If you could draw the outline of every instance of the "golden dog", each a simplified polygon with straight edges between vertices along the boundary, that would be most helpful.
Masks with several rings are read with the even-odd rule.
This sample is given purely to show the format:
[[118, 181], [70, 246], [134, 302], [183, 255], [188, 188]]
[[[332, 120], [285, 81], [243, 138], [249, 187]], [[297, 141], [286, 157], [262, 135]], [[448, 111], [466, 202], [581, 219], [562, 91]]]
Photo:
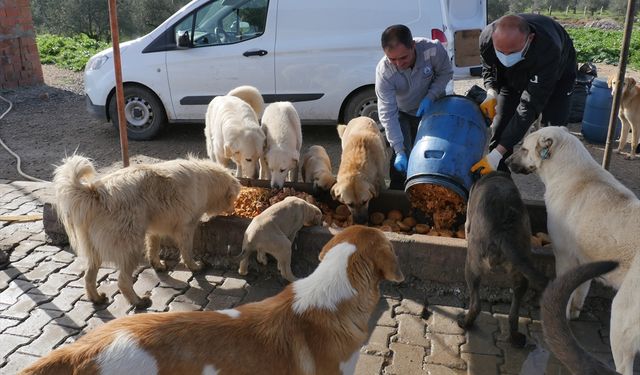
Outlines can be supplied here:
[[53, 181], [57, 203], [57, 212], [68, 234], [71, 245], [79, 255], [86, 257], [88, 262], [85, 278], [86, 293], [91, 301], [98, 304], [106, 303], [107, 297], [97, 291], [96, 276], [103, 261], [114, 263], [119, 270], [118, 287], [127, 300], [137, 308], [147, 308], [152, 303], [148, 297], [140, 298], [133, 289], [133, 272], [144, 254], [146, 236], [147, 254], [151, 264], [157, 270], [165, 270], [166, 266], [159, 258], [160, 237], [167, 236], [173, 238], [178, 246], [183, 261], [193, 272], [202, 269], [202, 263], [192, 260], [193, 235], [203, 213], [211, 216], [233, 209], [233, 204], [240, 190], [240, 184], [225, 168], [209, 160], [179, 159], [156, 164], [131, 166], [102, 177], [95, 177], [96, 172], [91, 162], [82, 156], [74, 155], [64, 160], [62, 165], [56, 168]]
[[321, 190], [328, 192], [335, 183], [336, 179], [332, 172], [332, 168], [330, 159], [324, 147], [317, 145], [313, 145], [307, 150], [302, 159], [302, 163], [301, 171], [304, 182], [313, 184], [313, 192], [318, 194]]
[[380, 191], [386, 187], [385, 178], [388, 174], [388, 157], [383, 137], [375, 121], [367, 117], [362, 116], [353, 119], [346, 125], [338, 125], [338, 131], [342, 144], [342, 154], [336, 183], [331, 190], [333, 198], [348, 206], [355, 222], [360, 224], [368, 222], [368, 206], [371, 199], [378, 196]]
[[[629, 132], [631, 129], [631, 148], [630, 153], [624, 159], [632, 160], [636, 158], [636, 150], [640, 136], [640, 87], [637, 86], [634, 78], [626, 77], [623, 84], [622, 95], [619, 112], [619, 117], [622, 124], [618, 148], [614, 151], [621, 153], [626, 145]], [[617, 84], [617, 77], [611, 75], [608, 79], [608, 86], [615, 92]]]
[[322, 225], [322, 211], [316, 206], [298, 197], [290, 196], [268, 208], [253, 219], [245, 232], [243, 240], [241, 259], [238, 271], [239, 275], [247, 275], [248, 259], [253, 252], [258, 252], [258, 261], [266, 265], [267, 261], [265, 253], [272, 255], [277, 261], [279, 271], [284, 278], [291, 282], [297, 280], [291, 270], [291, 263], [292, 245], [299, 230], [304, 226]]
[[223, 374], [246, 375], [264, 374], [273, 375], [353, 374], [361, 346], [368, 337], [368, 321], [380, 299], [379, 284], [384, 279], [397, 282], [404, 280], [395, 252], [383, 233], [377, 229], [360, 226], [352, 226], [339, 233], [326, 244], [320, 254], [321, 263], [311, 275], [288, 285], [280, 294], [259, 302], [247, 304], [234, 309], [218, 311], [141, 314], [116, 319], [91, 331], [74, 343], [56, 350], [22, 371], [24, 375], [47, 374], [142, 374]]

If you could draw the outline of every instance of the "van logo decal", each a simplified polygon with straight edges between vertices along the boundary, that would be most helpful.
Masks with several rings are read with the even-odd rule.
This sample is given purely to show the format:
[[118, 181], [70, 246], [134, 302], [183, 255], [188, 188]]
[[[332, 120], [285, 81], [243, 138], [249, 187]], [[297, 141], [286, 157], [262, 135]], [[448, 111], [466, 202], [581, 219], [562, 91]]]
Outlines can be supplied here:
[[535, 84], [539, 83], [538, 80], [538, 75], [534, 75], [533, 78], [530, 79], [531, 84], [532, 83], [537, 83]]

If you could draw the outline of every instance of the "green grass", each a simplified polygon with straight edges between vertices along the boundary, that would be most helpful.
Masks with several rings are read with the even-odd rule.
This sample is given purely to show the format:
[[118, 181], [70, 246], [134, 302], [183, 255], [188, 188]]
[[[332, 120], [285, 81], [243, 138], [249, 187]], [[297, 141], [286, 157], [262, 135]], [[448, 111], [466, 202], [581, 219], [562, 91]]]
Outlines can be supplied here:
[[[616, 65], [619, 60], [620, 51], [622, 47], [622, 43], [623, 31], [604, 30], [592, 28], [567, 28], [568, 33], [571, 35], [576, 49], [578, 62], [585, 62], [589, 61]], [[636, 70], [640, 70], [640, 29], [634, 28], [631, 39], [629, 60], [627, 65]]]
[[61, 67], [75, 71], [82, 71], [86, 63], [92, 55], [106, 48], [110, 47], [109, 43], [94, 40], [84, 34], [80, 34], [73, 37], [65, 37], [48, 34], [37, 35], [36, 40], [42, 64], [54, 64]]

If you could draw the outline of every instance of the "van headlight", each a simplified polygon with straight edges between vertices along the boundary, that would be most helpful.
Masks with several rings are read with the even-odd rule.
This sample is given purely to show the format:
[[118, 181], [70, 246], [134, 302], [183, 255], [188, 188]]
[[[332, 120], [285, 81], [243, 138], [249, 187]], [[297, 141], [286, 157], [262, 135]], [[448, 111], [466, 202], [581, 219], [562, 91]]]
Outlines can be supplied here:
[[104, 64], [108, 59], [108, 56], [104, 55], [100, 55], [102, 56], [97, 56], [92, 58], [88, 61], [86, 66], [85, 69], [87, 71], [95, 70], [99, 70]]

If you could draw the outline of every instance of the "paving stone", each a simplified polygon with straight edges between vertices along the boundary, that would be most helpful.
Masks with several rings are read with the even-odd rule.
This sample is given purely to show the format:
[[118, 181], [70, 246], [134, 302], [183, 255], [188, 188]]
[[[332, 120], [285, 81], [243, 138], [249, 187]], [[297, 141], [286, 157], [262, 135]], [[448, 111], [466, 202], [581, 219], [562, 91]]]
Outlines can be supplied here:
[[233, 278], [226, 278], [223, 283], [223, 284], [215, 288], [212, 293], [218, 295], [225, 295], [241, 297], [245, 295], [246, 292], [245, 288], [247, 284], [246, 280]]
[[[106, 281], [99, 284], [98, 289], [98, 293], [103, 293], [110, 299], [108, 300], [112, 300], [114, 296], [118, 293], [119, 293], [119, 289], [116, 281]], [[88, 300], [88, 298], [85, 292], [85, 294], [82, 299]]]
[[25, 336], [34, 338], [40, 335], [43, 327], [48, 324], [51, 320], [62, 316], [62, 312], [47, 310], [34, 309], [28, 318], [16, 326], [6, 329], [4, 334]]
[[78, 333], [78, 330], [77, 330], [62, 326], [53, 324], [49, 324], [43, 328], [43, 333], [36, 339], [29, 344], [18, 349], [19, 353], [36, 355], [37, 356], [44, 356], [50, 352], [60, 344], [65, 341], [67, 337]]
[[185, 302], [180, 302], [173, 300], [168, 306], [168, 311], [171, 312], [193, 311], [198, 311], [202, 309], [202, 306], [194, 304], [195, 303]]
[[87, 325], [84, 329], [85, 332], [88, 332], [98, 327], [99, 327], [112, 320], [114, 319], [109, 318], [104, 318], [92, 317], [86, 321]]
[[12, 305], [0, 313], [0, 316], [4, 317], [8, 317], [13, 319], [24, 320], [28, 318], [31, 310], [32, 310], [37, 306], [43, 303], [50, 301], [52, 297], [40, 294], [35, 293], [25, 293], [20, 296], [15, 304]]
[[55, 310], [63, 312], [70, 311], [73, 307], [76, 302], [84, 295], [84, 289], [78, 288], [72, 288], [68, 287], [61, 290], [60, 294], [54, 298], [51, 302], [45, 303], [39, 307], [48, 310]]
[[134, 290], [140, 295], [149, 292], [158, 285], [161, 283], [160, 279], [153, 268], [149, 268], [144, 270], [139, 274], [137, 279], [134, 285]]
[[[399, 301], [397, 300], [386, 298], [381, 298], [374, 311], [372, 315], [374, 317], [369, 321], [376, 325], [392, 327], [397, 327], [397, 322], [394, 318], [394, 308], [399, 305]], [[374, 318], [377, 317], [377, 320]]]
[[21, 273], [17, 270], [16, 269], [11, 267], [4, 270], [0, 270], [0, 292], [1, 292], [8, 288], [11, 281], [12, 280], [16, 279]]
[[0, 334], [8, 328], [13, 327], [17, 325], [21, 322], [21, 320], [10, 318], [8, 318], [0, 317]]
[[466, 371], [458, 370], [457, 370], [444, 366], [432, 364], [428, 363], [424, 365], [424, 369], [426, 370], [426, 374], [431, 375], [461, 375], [466, 374]]
[[96, 309], [94, 316], [100, 318], [109, 320], [126, 316], [133, 310], [133, 306], [126, 299], [123, 294], [116, 294], [111, 300], [109, 305], [102, 309]]
[[0, 303], [6, 304], [10, 305], [16, 303], [19, 297], [26, 292], [33, 288], [33, 284], [29, 282], [23, 280], [17, 279], [9, 281], [8, 286], [5, 290], [0, 293]]
[[180, 263], [175, 269], [169, 272], [169, 275], [173, 278], [182, 282], [186, 284], [190, 283], [189, 282], [193, 277], [193, 272], [186, 267], [183, 263]]
[[404, 314], [409, 314], [419, 316], [421, 316], [424, 310], [424, 302], [405, 298], [403, 298], [400, 303], [399, 306], [395, 307], [395, 315]]
[[203, 275], [194, 275], [194, 276], [189, 283], [190, 287], [199, 288], [209, 293], [214, 289], [216, 285], [221, 285], [224, 279], [222, 277], [211, 275], [214, 279], [219, 279], [220, 282], [210, 281]]
[[398, 333], [392, 337], [392, 341], [402, 343], [427, 347], [429, 346], [429, 341], [425, 338], [426, 328], [425, 321], [418, 316], [406, 314], [397, 315], [398, 327]]
[[204, 309], [206, 311], [210, 311], [226, 309], [232, 308], [239, 304], [241, 297], [234, 296], [228, 295], [217, 295], [211, 294], [208, 298], [209, 302]]
[[366, 354], [387, 357], [390, 353], [388, 348], [389, 342], [389, 337], [395, 333], [395, 329], [391, 327], [380, 326], [376, 326], [371, 332], [368, 340], [362, 348], [361, 352]]
[[423, 359], [425, 355], [425, 349], [420, 346], [409, 345], [400, 343], [391, 343], [390, 348], [393, 353], [393, 357], [390, 365], [385, 368], [385, 374], [392, 375], [411, 375], [426, 374], [426, 372], [423, 368]]
[[460, 328], [457, 323], [457, 316], [465, 312], [463, 309], [455, 307], [435, 305], [436, 306], [429, 306], [428, 309], [431, 314], [428, 320], [427, 328], [427, 332], [435, 333], [459, 335], [465, 333], [464, 329]]
[[39, 242], [43, 242], [43, 243], [47, 241], [46, 235], [43, 230], [42, 232], [36, 233], [31, 235], [28, 239], [34, 241]]
[[152, 311], [166, 311], [169, 303], [175, 296], [179, 294], [179, 291], [171, 288], [157, 287], [152, 290], [150, 297], [152, 301], [152, 306], [147, 310]]
[[82, 329], [87, 325], [86, 321], [97, 311], [93, 303], [84, 301], [77, 301], [73, 307], [70, 311], [66, 312], [60, 317], [53, 320], [53, 323], [63, 326], [76, 329]]
[[65, 267], [70, 264], [76, 259], [76, 255], [70, 251], [60, 250], [51, 257], [52, 260], [59, 263], [64, 263]]
[[25, 257], [19, 261], [12, 264], [13, 267], [18, 268], [32, 269], [36, 267], [40, 262], [47, 258], [48, 254], [43, 252], [39, 252], [33, 251]]
[[41, 246], [43, 242], [39, 241], [35, 241], [28, 239], [20, 242], [14, 249], [11, 254], [11, 262], [14, 263], [19, 261], [25, 257], [33, 251], [36, 247]]
[[0, 369], [3, 374], [16, 374], [26, 367], [30, 365], [40, 358], [35, 356], [19, 353], [13, 353], [6, 359], [7, 361], [6, 365]]
[[402, 299], [402, 295], [400, 293], [396, 284], [388, 282], [387, 282], [380, 284], [380, 288], [381, 296], [385, 298], [388, 298], [396, 300], [400, 300]]
[[55, 296], [59, 295], [61, 290], [66, 287], [70, 287], [70, 284], [75, 276], [67, 275], [59, 273], [55, 273], [50, 275], [44, 283], [39, 285], [33, 289], [32, 293], [37, 293], [51, 296]]
[[464, 370], [466, 369], [466, 364], [460, 356], [460, 345], [464, 343], [466, 339], [461, 335], [453, 335], [432, 333], [428, 333], [427, 337], [430, 342], [431, 350], [430, 354], [426, 358], [426, 364], [443, 365], [453, 369]]
[[466, 361], [467, 365], [467, 375], [499, 375], [498, 366], [500, 362], [499, 357], [490, 355], [486, 355], [467, 353], [462, 353], [462, 358]]
[[78, 277], [82, 275], [85, 269], [85, 266], [86, 262], [85, 261], [81, 259], [76, 257], [73, 262], [66, 267], [62, 269], [59, 271], [60, 273], [73, 275]]
[[427, 297], [428, 305], [441, 305], [455, 307], [464, 308], [464, 303], [461, 299], [454, 295], [448, 294], [446, 295], [435, 295]]
[[204, 307], [208, 302], [207, 297], [209, 293], [199, 288], [195, 287], [191, 287], [183, 294], [177, 295], [173, 301], [177, 303], [185, 303], [193, 305], [200, 306], [200, 308]]
[[384, 363], [384, 357], [362, 354], [359, 357], [355, 370], [354, 375], [377, 375], [381, 374]]
[[[0, 340], [0, 358], [5, 359], [7, 358], [7, 356], [16, 351], [19, 347], [29, 343], [32, 339], [28, 337], [15, 335], [11, 334], [3, 333], [2, 336], [2, 340]], [[4, 374], [4, 369], [2, 371]]]
[[462, 352], [469, 353], [491, 355], [501, 355], [500, 349], [495, 346], [495, 342], [494, 335], [497, 335], [498, 328], [496, 319], [491, 316], [489, 312], [482, 311], [478, 316], [474, 325], [471, 329], [467, 331], [467, 342], [461, 347]]
[[44, 261], [39, 263], [36, 267], [27, 273], [24, 274], [24, 278], [31, 281], [35, 283], [40, 283], [45, 281], [50, 275], [55, 273], [66, 265], [62, 263], [59, 263], [51, 261]]
[[[508, 315], [501, 314], [496, 312], [493, 316], [498, 322], [499, 328], [499, 332], [496, 338], [497, 341], [508, 342], [510, 338]], [[518, 324], [518, 331], [523, 334], [528, 336], [528, 331], [527, 327], [531, 320], [531, 319], [524, 317], [519, 317]]]
[[4, 232], [11, 233], [9, 234], [2, 233], [2, 229], [8, 228], [4, 226], [0, 231], [0, 250], [6, 251], [13, 249], [18, 246], [20, 242], [26, 239], [32, 235], [32, 233], [20, 231], [7, 230]]

